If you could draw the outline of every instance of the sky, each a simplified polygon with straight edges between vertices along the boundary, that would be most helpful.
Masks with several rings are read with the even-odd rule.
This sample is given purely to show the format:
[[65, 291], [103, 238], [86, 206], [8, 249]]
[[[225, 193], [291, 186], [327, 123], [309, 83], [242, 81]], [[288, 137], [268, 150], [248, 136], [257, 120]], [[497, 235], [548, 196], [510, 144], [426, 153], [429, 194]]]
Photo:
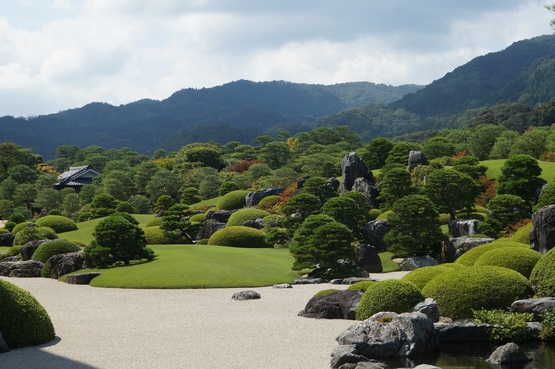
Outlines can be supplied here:
[[242, 79], [257, 81], [279, 80], [302, 83], [328, 84], [363, 81], [392, 85], [411, 84], [428, 84], [478, 56], [501, 50], [520, 40], [553, 33], [548, 21], [553, 17], [544, 7], [548, 0], [473, 0], [457, 1], [433, 0], [135, 0], [4, 0], [0, 12], [0, 116], [7, 115], [29, 117], [79, 107], [91, 102], [107, 102], [116, 106], [145, 98], [161, 100], [181, 89], [211, 87]]

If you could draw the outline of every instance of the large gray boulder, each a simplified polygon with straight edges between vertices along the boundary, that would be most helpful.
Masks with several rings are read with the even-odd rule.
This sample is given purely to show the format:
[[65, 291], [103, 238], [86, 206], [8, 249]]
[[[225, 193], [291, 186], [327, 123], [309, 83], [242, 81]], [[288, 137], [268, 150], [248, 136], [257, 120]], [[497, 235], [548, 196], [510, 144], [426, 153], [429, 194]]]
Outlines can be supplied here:
[[41, 261], [29, 260], [27, 261], [5, 262], [0, 262], [0, 276], [17, 277], [40, 277], [41, 270], [44, 265]]
[[356, 153], [352, 152], [344, 157], [341, 167], [342, 173], [342, 178], [340, 188], [340, 194], [344, 194], [346, 192], [351, 191], [354, 183], [357, 178], [362, 178], [367, 180], [373, 184], [373, 178], [372, 173], [368, 167]]
[[368, 243], [376, 248], [380, 252], [387, 251], [388, 243], [384, 241], [384, 235], [393, 227], [387, 224], [387, 220], [374, 220], [366, 224], [362, 229], [364, 238]]
[[449, 234], [454, 238], [466, 236], [470, 237], [478, 233], [477, 225], [479, 221], [475, 219], [470, 219], [466, 220], [460, 219], [455, 219], [457, 220], [452, 220], [448, 222]]
[[327, 295], [312, 297], [307, 303], [304, 309], [300, 311], [298, 315], [303, 317], [321, 319], [344, 319], [355, 320], [356, 316], [356, 309], [362, 296], [362, 292], [357, 290], [341, 290]]
[[532, 214], [532, 219], [533, 227], [530, 236], [531, 247], [542, 254], [544, 254], [555, 246], [555, 205], [547, 205]]
[[336, 341], [341, 345], [353, 345], [356, 349], [355, 354], [370, 359], [378, 359], [392, 357], [412, 357], [436, 352], [439, 348], [439, 342], [432, 322], [426, 315], [417, 312], [397, 314], [389, 312], [387, 313], [379, 313], [366, 320], [351, 326], [337, 337]]
[[197, 233], [196, 240], [207, 239], [209, 239], [215, 232], [226, 227], [226, 223], [217, 222], [213, 221], [206, 221], [204, 222], [203, 222], [198, 234]]
[[465, 343], [474, 342], [488, 342], [490, 339], [493, 326], [488, 324], [479, 324], [463, 321], [465, 322], [458, 322], [450, 323], [442, 322], [434, 323], [435, 330], [440, 343], [446, 343], [467, 342]]
[[539, 298], [535, 299], [533, 298], [529, 299], [525, 299], [514, 301], [511, 305], [511, 311], [521, 313], [532, 313], [539, 316], [543, 313], [548, 312], [555, 310], [555, 297], [547, 297], [543, 298]]
[[15, 235], [14, 233], [2, 233], [4, 234], [0, 234], [0, 246], [12, 246], [14, 241]]
[[85, 285], [89, 285], [92, 280], [93, 279], [100, 275], [102, 273], [96, 272], [89, 272], [87, 273], [73, 274], [68, 276], [66, 279], [66, 283], [68, 284]]
[[226, 223], [229, 219], [229, 217], [237, 210], [217, 210], [213, 211], [210, 211], [206, 213], [206, 219], [208, 220], [212, 220], [216, 222], [222, 223]]
[[232, 295], [232, 299], [240, 301], [250, 300], [259, 299], [261, 298], [260, 294], [255, 291], [249, 290], [245, 291], [238, 292]]
[[411, 271], [423, 267], [439, 265], [437, 261], [429, 255], [424, 256], [409, 257], [404, 259], [399, 265], [401, 271]]
[[429, 165], [429, 162], [426, 157], [424, 153], [420, 151], [411, 151], [409, 152], [408, 165], [408, 170], [409, 172], [413, 170], [417, 165]]
[[473, 248], [480, 245], [492, 242], [496, 239], [492, 238], [472, 238], [465, 236], [461, 237], [451, 238], [447, 241], [442, 242], [442, 250], [443, 260], [441, 261], [448, 263], [453, 262], [464, 253]]
[[31, 260], [32, 257], [35, 251], [43, 244], [49, 241], [50, 240], [34, 240], [36, 241], [31, 241], [21, 246], [20, 251], [21, 256], [22, 260], [26, 261], [27, 260]]
[[434, 323], [438, 322], [440, 318], [439, 307], [437, 303], [434, 299], [430, 298], [426, 298], [425, 300], [417, 304], [413, 309], [413, 311], [423, 313]]
[[522, 364], [532, 361], [516, 343], [511, 342], [497, 348], [490, 356], [486, 361], [491, 364], [499, 365]]
[[282, 193], [284, 190], [284, 188], [268, 188], [270, 189], [265, 189], [263, 190], [250, 192], [246, 195], [245, 199], [246, 203], [246, 207], [250, 207], [257, 206], [263, 198], [274, 195], [278, 195]]
[[355, 180], [351, 189], [352, 192], [359, 192], [363, 194], [366, 198], [369, 204], [374, 208], [379, 208], [379, 200], [377, 199], [380, 193], [378, 188], [376, 188], [370, 180], [360, 177]]
[[67, 253], [51, 256], [46, 263], [50, 271], [50, 278], [57, 279], [63, 275], [85, 268], [83, 254], [81, 250], [76, 252]]
[[379, 255], [378, 251], [374, 246], [362, 244], [357, 248], [357, 265], [361, 268], [369, 273], [379, 273], [383, 272], [383, 267]]

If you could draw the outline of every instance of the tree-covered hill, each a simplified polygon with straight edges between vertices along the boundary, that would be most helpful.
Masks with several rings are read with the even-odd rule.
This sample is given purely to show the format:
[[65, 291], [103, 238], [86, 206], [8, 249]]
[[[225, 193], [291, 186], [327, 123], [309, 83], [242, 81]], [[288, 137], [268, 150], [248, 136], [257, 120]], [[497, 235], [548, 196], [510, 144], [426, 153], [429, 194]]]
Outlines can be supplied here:
[[32, 149], [48, 158], [52, 157], [57, 146], [67, 144], [82, 146], [97, 145], [104, 147], [128, 147], [140, 152], [149, 152], [161, 147], [173, 150], [193, 141], [211, 141], [223, 143], [231, 139], [250, 143], [257, 136], [279, 125], [296, 132], [303, 123], [310, 123], [317, 118], [366, 104], [385, 104], [398, 99], [407, 93], [416, 91], [423, 86], [409, 85], [395, 87], [365, 82], [336, 84], [331, 86], [293, 83], [278, 81], [257, 83], [242, 80], [211, 88], [187, 89], [176, 92], [167, 99], [159, 101], [145, 99], [117, 107], [106, 103], [92, 103], [82, 107], [48, 115], [26, 118], [0, 117], [0, 141], [9, 141]]

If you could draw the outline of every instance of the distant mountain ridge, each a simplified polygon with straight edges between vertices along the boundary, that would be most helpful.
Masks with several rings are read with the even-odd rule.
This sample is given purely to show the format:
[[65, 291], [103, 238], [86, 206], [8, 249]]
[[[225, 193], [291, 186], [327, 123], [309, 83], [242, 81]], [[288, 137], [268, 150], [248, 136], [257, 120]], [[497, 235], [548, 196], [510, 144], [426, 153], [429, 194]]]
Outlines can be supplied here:
[[13, 142], [21, 146], [30, 148], [48, 158], [52, 157], [57, 146], [69, 144], [81, 146], [97, 145], [107, 148], [129, 147], [139, 152], [150, 152], [158, 148], [177, 149], [188, 142], [201, 141], [226, 142], [233, 140], [250, 143], [255, 137], [279, 125], [293, 130], [303, 124], [310, 124], [317, 118], [366, 104], [385, 104], [396, 100], [423, 87], [416, 85], [389, 86], [367, 82], [359, 82], [328, 85], [301, 84], [281, 81], [265, 82], [254, 82], [241, 80], [210, 88], [179, 90], [165, 100], [159, 101], [146, 99], [115, 107], [106, 103], [92, 103], [79, 108], [26, 119], [7, 116], [0, 118], [0, 140]]

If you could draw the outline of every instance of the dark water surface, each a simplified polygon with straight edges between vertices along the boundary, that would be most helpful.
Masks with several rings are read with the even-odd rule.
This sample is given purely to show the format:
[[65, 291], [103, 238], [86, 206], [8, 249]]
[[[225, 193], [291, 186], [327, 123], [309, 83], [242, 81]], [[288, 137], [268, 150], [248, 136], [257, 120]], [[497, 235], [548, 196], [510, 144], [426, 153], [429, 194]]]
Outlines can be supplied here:
[[519, 345], [529, 357], [534, 360], [524, 365], [508, 366], [495, 366], [484, 362], [499, 345], [491, 345], [490, 343], [472, 344], [461, 344], [443, 345], [440, 354], [432, 357], [417, 359], [419, 360], [395, 361], [387, 362], [391, 368], [402, 367], [410, 368], [420, 364], [426, 364], [435, 365], [443, 369], [555, 369], [555, 343], [552, 342], [548, 343], [523, 343]]

